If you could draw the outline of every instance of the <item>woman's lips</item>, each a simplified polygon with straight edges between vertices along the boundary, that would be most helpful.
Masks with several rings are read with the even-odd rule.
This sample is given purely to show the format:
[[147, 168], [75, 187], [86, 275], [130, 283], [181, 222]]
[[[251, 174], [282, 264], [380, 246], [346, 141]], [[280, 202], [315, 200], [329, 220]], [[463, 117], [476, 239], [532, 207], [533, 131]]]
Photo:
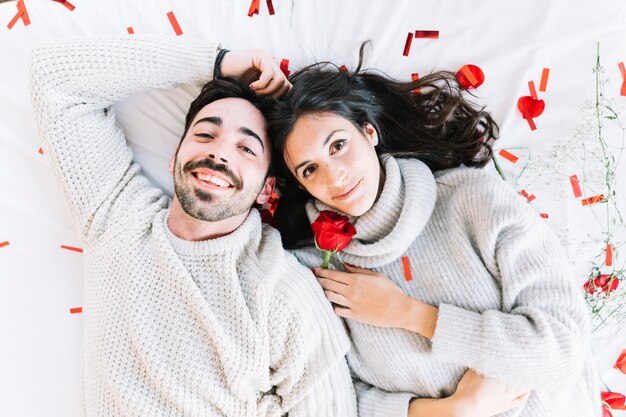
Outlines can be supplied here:
[[356, 183], [357, 184], [345, 193], [334, 197], [333, 198], [333, 199], [340, 200], [344, 200], [348, 199], [354, 195], [359, 188], [362, 183], [363, 179], [361, 179]]

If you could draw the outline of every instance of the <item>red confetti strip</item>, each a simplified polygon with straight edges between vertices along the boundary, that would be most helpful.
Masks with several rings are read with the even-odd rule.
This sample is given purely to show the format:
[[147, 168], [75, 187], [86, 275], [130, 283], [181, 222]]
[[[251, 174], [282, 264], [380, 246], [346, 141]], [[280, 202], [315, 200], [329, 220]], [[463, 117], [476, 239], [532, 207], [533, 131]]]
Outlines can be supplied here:
[[535, 86], [534, 81], [530, 80], [528, 83], [530, 94], [533, 99], [538, 100], [537, 92]]
[[540, 213], [540, 217], [545, 219], [549, 218], [548, 214], [546, 213]]
[[290, 71], [288, 68], [289, 64], [289, 60], [287, 59], [282, 59], [280, 63], [280, 68], [286, 77], [288, 77], [290, 73]]
[[255, 14], [259, 14], [260, 6], [260, 0], [252, 0], [247, 16], [251, 17]]
[[439, 31], [425, 30], [416, 30], [415, 33], [415, 38], [439, 39]]
[[621, 74], [622, 74], [623, 82], [621, 88], [621, 92], [619, 93], [623, 96], [626, 96], [626, 69], [623, 62], [621, 62], [618, 64]]
[[582, 196], [582, 193], [577, 175], [572, 175], [571, 177], [570, 175], [570, 180], [574, 194], [575, 198], [578, 198]]
[[405, 43], [404, 53], [403, 54], [404, 56], [408, 56], [413, 38], [413, 33], [411, 32], [409, 32], [407, 36], [407, 39]]
[[75, 8], [76, 7], [69, 2], [70, 1], [64, 0], [51, 0], [53, 1], [61, 4], [67, 8], [68, 10], [73, 11]]
[[412, 279], [412, 275], [411, 273], [409, 260], [407, 256], [403, 256], [402, 259], [404, 270], [405, 277], [406, 281], [411, 281]]
[[81, 253], [83, 253], [83, 249], [81, 248], [74, 247], [62, 245], [61, 248]]
[[39, 152], [42, 156], [44, 154], [43, 149], [40, 147], [38, 151], [38, 154]]
[[513, 163], [515, 163], [517, 162], [519, 158], [513, 154], [505, 150], [500, 150], [499, 153], [499, 155]]
[[624, 349], [621, 353], [613, 366], [614, 369], [619, 369], [622, 373], [626, 374], [626, 349]]
[[272, 2], [272, 0], [266, 0], [266, 1], [268, 8], [270, 16], [275, 14], [274, 9]]
[[544, 92], [545, 92], [547, 88], [547, 84], [550, 70], [549, 68], [543, 68], [542, 73], [540, 84], [539, 91]]
[[528, 122], [531, 130], [536, 130], [536, 125], [532, 119], [542, 114], [545, 108], [545, 102], [539, 98], [538, 100], [530, 96], [523, 96], [518, 99], [518, 108], [522, 114], [522, 115]]
[[128, 34], [133, 34], [135, 33], [133, 28], [131, 27], [127, 27], [127, 30]]
[[0, 242], [0, 248], [6, 246], [7, 246], [11, 243], [8, 241], [3, 241], [5, 242]]
[[527, 198], [528, 202], [530, 202], [537, 198], [536, 197], [534, 194], [529, 194], [526, 190], [522, 189], [520, 193], [525, 197]]
[[70, 308], [70, 312], [71, 314], [82, 313], [82, 307], [78, 307], [74, 308]]
[[604, 195], [598, 195], [593, 197], [592, 197], [582, 200], [582, 205], [585, 206], [594, 204], [600, 202], [604, 200]]
[[606, 249], [606, 258], [605, 265], [608, 267], [612, 266], [613, 256], [613, 249], [612, 244], [608, 243]]
[[16, 22], [20, 19], [23, 21], [24, 26], [30, 25], [30, 19], [23, 0], [18, 0], [16, 4], [17, 8], [17, 13], [9, 23], [8, 26], [7, 24], [8, 29], [12, 29]]
[[[413, 83], [419, 80], [419, 76], [418, 73], [412, 73], [411, 78]], [[415, 88], [413, 91], [414, 94], [419, 94], [421, 93], [421, 89], [419, 88]]]
[[346, 65], [342, 65], [339, 67], [339, 71], [342, 72], [348, 72], [348, 67], [347, 69]]
[[537, 129], [536, 125], [533, 119], [531, 118], [526, 118], [527, 121], [531, 130], [533, 131]]
[[174, 11], [171, 11], [167, 13], [168, 18], [177, 36], [179, 36], [183, 34], [183, 33], [177, 20], [173, 12]]

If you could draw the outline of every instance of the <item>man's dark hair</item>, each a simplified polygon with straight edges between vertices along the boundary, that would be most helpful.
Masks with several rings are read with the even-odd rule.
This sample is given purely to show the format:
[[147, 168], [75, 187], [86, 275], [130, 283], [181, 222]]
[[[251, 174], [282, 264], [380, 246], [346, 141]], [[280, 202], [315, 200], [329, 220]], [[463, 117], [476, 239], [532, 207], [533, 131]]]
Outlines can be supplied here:
[[[270, 97], [259, 95], [251, 89], [248, 83], [244, 79], [233, 77], [226, 77], [212, 80], [205, 84], [197, 98], [191, 103], [186, 118], [184, 131], [178, 146], [180, 147], [190, 127], [192, 122], [200, 110], [210, 103], [227, 98], [240, 98], [249, 102], [258, 109], [267, 120], [269, 114], [273, 107], [275, 100]], [[268, 175], [273, 175], [272, 162], [270, 164]]]

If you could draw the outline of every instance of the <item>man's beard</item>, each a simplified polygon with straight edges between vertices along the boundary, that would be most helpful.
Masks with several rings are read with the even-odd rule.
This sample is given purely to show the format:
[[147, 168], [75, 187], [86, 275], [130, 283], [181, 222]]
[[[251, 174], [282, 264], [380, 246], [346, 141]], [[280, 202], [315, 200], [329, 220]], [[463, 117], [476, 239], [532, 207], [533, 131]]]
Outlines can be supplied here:
[[[201, 161], [187, 162], [183, 168], [179, 161], [175, 159], [174, 178], [174, 185], [175, 193], [184, 211], [190, 216], [199, 220], [215, 222], [239, 215], [250, 210], [263, 187], [264, 181], [257, 185], [246, 187], [242, 180], [238, 177], [225, 165], [216, 163], [208, 158]], [[229, 199], [221, 200], [208, 190], [192, 189], [186, 180], [192, 175], [190, 171], [202, 167], [224, 174], [233, 185], [235, 191]]]

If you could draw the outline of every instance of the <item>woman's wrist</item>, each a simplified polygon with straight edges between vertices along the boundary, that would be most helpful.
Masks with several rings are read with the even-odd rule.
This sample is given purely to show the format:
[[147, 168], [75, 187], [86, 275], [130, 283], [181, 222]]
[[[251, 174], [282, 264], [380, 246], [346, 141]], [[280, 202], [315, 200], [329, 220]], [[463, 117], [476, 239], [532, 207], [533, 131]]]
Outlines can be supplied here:
[[403, 314], [399, 315], [401, 319], [399, 327], [419, 334], [431, 340], [434, 335], [436, 325], [438, 312], [438, 308], [432, 306], [409, 296], [405, 296], [401, 306]]
[[463, 417], [459, 412], [459, 408], [456, 402], [452, 397], [438, 399], [430, 398], [419, 398], [412, 400], [409, 405], [407, 417], [423, 417], [427, 416], [448, 417]]

